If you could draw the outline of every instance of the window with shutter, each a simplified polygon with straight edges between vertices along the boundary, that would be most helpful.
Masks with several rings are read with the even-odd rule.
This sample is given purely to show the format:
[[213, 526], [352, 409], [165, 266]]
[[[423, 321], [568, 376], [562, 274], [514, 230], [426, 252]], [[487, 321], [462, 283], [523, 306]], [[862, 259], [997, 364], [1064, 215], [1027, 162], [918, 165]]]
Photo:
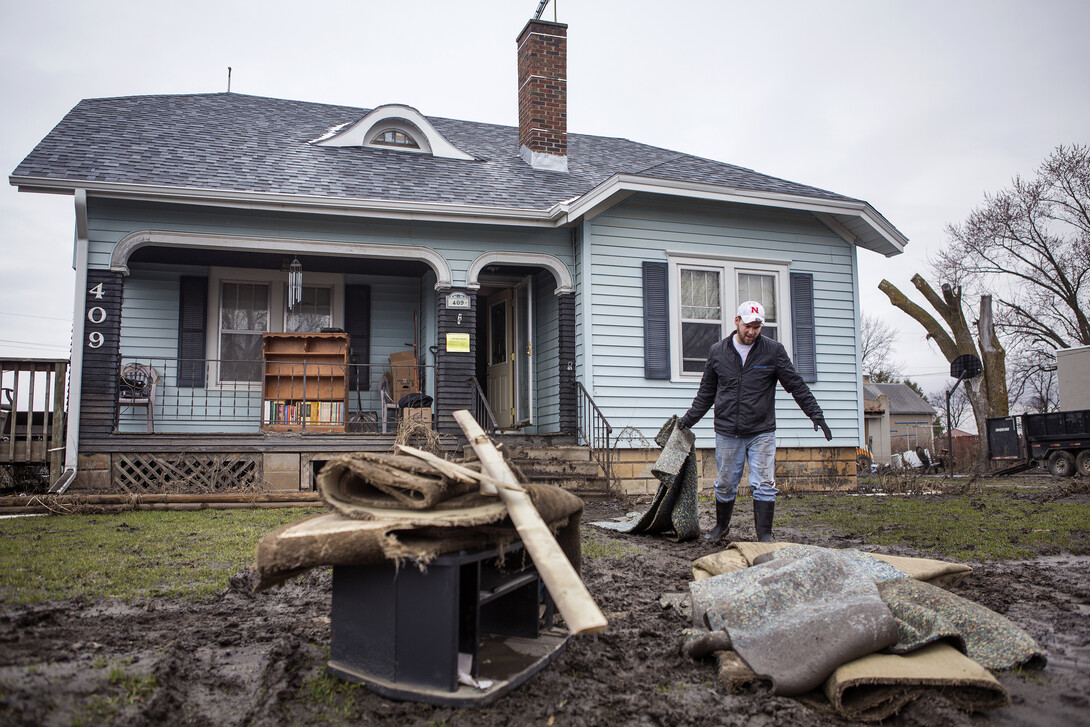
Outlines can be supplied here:
[[781, 304], [788, 271], [785, 265], [750, 261], [692, 257], [677, 255], [669, 260], [668, 301], [670, 319], [666, 327], [673, 331], [671, 344], [676, 352], [668, 363], [677, 379], [699, 379], [704, 370], [708, 352], [712, 346], [735, 331], [736, 310], [741, 303], [748, 300], [757, 300], [765, 307], [766, 316], [761, 335], [779, 341], [790, 349], [792, 339], [786, 308], [790, 307]]

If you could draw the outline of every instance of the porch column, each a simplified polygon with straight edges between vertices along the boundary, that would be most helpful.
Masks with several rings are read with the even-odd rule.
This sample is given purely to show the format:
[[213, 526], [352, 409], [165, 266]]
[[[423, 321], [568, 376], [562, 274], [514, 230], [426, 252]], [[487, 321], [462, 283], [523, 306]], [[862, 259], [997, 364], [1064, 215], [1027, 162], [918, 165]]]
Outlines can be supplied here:
[[73, 345], [82, 345], [83, 353], [81, 411], [79, 425], [80, 442], [87, 442], [110, 435], [114, 429], [117, 415], [120, 356], [119, 348], [123, 278], [121, 274], [105, 270], [88, 270], [83, 312], [84, 320], [83, 340]]
[[560, 386], [559, 397], [559, 426], [562, 433], [575, 434], [577, 430], [577, 395], [575, 387], [576, 376], [575, 367], [576, 340], [575, 325], [575, 292], [558, 294], [559, 379]]
[[[451, 288], [437, 294], [438, 347], [435, 376], [436, 386], [436, 431], [461, 438], [462, 432], [452, 415], [454, 411], [461, 409], [474, 410], [474, 396], [470, 380], [475, 374], [475, 364], [477, 351], [476, 326], [478, 304], [476, 292], [467, 288]], [[468, 336], [468, 352], [464, 347]]]

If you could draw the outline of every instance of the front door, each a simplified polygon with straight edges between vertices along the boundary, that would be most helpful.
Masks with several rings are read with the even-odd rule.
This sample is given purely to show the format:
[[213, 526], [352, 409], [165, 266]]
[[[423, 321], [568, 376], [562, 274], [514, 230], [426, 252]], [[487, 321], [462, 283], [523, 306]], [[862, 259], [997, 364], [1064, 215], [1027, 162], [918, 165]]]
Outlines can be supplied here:
[[514, 406], [514, 345], [512, 308], [513, 298], [510, 288], [488, 298], [487, 348], [488, 354], [487, 379], [487, 398], [498, 428], [507, 429], [513, 426], [515, 417]]
[[499, 429], [529, 426], [533, 421], [533, 335], [532, 286], [530, 277], [526, 277], [512, 287], [488, 297], [488, 339], [487, 398]]

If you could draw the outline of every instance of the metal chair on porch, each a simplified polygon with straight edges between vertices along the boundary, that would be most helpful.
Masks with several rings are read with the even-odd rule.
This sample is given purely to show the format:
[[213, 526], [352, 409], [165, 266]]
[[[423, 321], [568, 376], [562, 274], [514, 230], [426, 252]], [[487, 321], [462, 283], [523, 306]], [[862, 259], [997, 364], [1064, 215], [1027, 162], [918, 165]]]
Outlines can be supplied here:
[[382, 376], [380, 383], [380, 389], [381, 399], [380, 403], [381, 421], [381, 431], [383, 434], [387, 433], [387, 423], [388, 411], [392, 410], [397, 411], [397, 404], [392, 397], [392, 386], [389, 371]]
[[118, 403], [122, 406], [145, 406], [147, 413], [147, 433], [154, 433], [154, 416], [155, 396], [159, 374], [154, 368], [148, 365], [137, 363], [131, 363], [124, 366], [121, 371]]

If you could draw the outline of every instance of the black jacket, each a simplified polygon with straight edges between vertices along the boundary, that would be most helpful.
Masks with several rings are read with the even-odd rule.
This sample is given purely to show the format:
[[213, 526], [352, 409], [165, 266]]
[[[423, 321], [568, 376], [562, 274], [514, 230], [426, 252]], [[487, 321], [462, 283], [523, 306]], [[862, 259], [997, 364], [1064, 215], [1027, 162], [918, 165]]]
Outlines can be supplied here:
[[790, 394], [806, 415], [812, 419], [823, 416], [822, 410], [808, 387], [795, 369], [782, 344], [763, 335], [757, 337], [748, 355], [744, 366], [732, 340], [736, 333], [732, 334], [711, 347], [702, 379], [691, 408], [681, 419], [682, 425], [690, 427], [699, 421], [714, 403], [714, 431], [719, 434], [737, 437], [748, 437], [775, 430], [775, 387], [778, 380]]

